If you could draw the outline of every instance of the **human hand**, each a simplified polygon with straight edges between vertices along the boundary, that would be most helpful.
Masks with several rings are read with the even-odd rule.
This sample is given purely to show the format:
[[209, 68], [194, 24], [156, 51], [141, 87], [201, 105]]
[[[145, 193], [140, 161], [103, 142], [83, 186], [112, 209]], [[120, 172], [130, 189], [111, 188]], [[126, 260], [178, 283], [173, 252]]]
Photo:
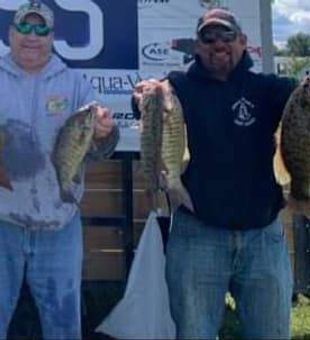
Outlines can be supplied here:
[[136, 84], [133, 90], [133, 97], [140, 110], [141, 110], [140, 106], [141, 100], [143, 96], [146, 92], [153, 90], [155, 87], [160, 86], [161, 86], [161, 81], [153, 78], [147, 80], [143, 80], [137, 83]]
[[109, 136], [109, 135], [112, 131], [115, 124], [115, 123], [112, 117], [111, 111], [109, 108], [98, 105], [96, 105], [91, 108], [94, 110], [95, 116], [95, 127], [94, 138], [95, 140], [102, 139], [103, 139]]

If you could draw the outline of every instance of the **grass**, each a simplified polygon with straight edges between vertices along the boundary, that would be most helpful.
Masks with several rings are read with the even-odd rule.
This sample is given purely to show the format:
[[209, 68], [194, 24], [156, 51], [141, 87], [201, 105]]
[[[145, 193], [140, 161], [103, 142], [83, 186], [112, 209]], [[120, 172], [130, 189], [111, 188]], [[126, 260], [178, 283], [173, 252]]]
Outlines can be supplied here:
[[[294, 300], [293, 305], [291, 316], [291, 328], [292, 340], [303, 340], [310, 339], [310, 299], [304, 295], [298, 294]], [[226, 303], [227, 307], [223, 326], [220, 332], [220, 339], [241, 339], [240, 325], [235, 312], [235, 303], [232, 297], [228, 295], [226, 298]]]
[[302, 295], [298, 295], [297, 300], [293, 305], [292, 314], [292, 320], [291, 324], [292, 334], [293, 339], [310, 339], [310, 299]]

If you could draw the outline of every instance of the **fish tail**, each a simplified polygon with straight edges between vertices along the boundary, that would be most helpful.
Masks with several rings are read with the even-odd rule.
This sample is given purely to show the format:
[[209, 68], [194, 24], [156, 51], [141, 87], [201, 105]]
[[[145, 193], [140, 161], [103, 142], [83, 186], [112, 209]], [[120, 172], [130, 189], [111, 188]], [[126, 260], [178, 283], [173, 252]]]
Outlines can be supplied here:
[[187, 190], [179, 178], [172, 183], [168, 181], [168, 185], [166, 190], [168, 193], [170, 199], [171, 205], [172, 210], [174, 211], [181, 205], [182, 205], [186, 206], [189, 210], [194, 211], [193, 204], [190, 196]]

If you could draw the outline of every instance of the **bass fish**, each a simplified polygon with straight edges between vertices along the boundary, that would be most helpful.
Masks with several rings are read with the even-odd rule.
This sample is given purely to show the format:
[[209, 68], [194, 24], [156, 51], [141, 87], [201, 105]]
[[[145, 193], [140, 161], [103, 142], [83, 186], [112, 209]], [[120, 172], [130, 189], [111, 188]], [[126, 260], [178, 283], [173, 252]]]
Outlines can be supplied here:
[[168, 192], [172, 209], [174, 210], [182, 204], [193, 210], [191, 199], [181, 180], [181, 176], [183, 171], [183, 161], [186, 150], [186, 135], [182, 107], [177, 97], [174, 93], [168, 81], [163, 81], [152, 86], [143, 93], [140, 105], [142, 116], [141, 149], [141, 160], [146, 182], [147, 189], [154, 193], [159, 190], [163, 189]]
[[71, 189], [74, 182], [78, 183], [82, 180], [79, 177], [79, 170], [84, 159], [91, 146], [94, 134], [95, 116], [94, 107], [90, 105], [81, 109], [67, 119], [64, 125], [60, 130], [58, 134], [52, 155], [52, 161], [55, 167], [60, 189], [60, 196], [64, 202], [77, 203]]
[[292, 93], [284, 109], [282, 125], [281, 142], [281, 152], [285, 166], [291, 177], [291, 194], [293, 198], [300, 201], [310, 199], [310, 78], [308, 75], [297, 88]]

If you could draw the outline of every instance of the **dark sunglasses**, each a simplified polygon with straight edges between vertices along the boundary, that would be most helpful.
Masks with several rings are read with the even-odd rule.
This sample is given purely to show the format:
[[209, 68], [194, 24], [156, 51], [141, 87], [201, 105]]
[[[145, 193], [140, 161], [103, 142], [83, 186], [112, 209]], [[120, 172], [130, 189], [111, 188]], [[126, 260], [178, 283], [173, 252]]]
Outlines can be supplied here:
[[51, 31], [51, 29], [45, 24], [33, 24], [25, 22], [21, 22], [23, 23], [15, 24], [14, 25], [14, 26], [17, 31], [18, 32], [24, 35], [27, 35], [33, 32], [38, 36], [43, 37], [48, 35]]
[[237, 37], [237, 32], [233, 31], [218, 31], [202, 30], [199, 34], [199, 38], [203, 44], [210, 44], [214, 43], [219, 40], [223, 42], [228, 43], [235, 41]]

